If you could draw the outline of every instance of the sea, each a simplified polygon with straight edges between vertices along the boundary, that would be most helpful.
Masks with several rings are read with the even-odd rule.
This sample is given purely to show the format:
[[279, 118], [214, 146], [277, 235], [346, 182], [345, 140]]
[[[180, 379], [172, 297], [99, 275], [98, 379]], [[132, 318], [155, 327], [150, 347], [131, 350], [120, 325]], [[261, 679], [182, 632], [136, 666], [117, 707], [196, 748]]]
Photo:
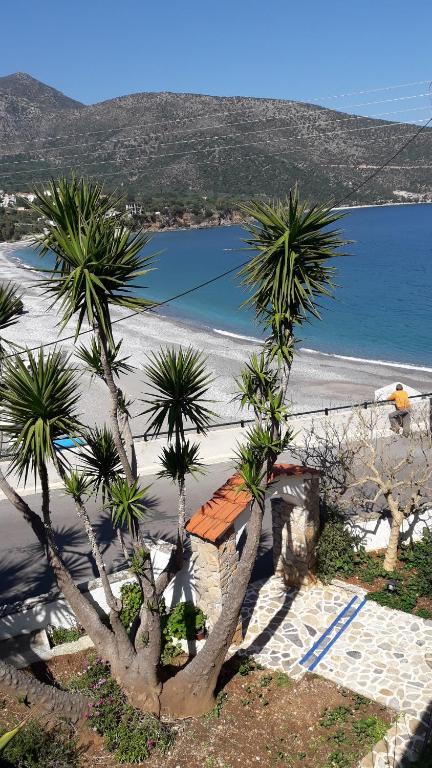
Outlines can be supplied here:
[[[321, 320], [313, 319], [299, 330], [301, 348], [328, 354], [367, 361], [390, 362], [418, 367], [432, 368], [432, 205], [420, 204], [355, 208], [346, 210], [340, 224], [345, 239], [352, 242], [345, 248], [349, 255], [334, 260], [337, 271], [334, 298], [321, 300]], [[243, 241], [246, 232], [239, 226], [155, 233], [146, 248], [147, 253], [157, 253], [154, 269], [137, 282], [136, 293], [161, 302], [178, 296], [160, 309], [161, 314], [209, 329], [228, 338], [260, 339], [262, 335], [251, 311], [241, 307], [248, 295], [235, 272], [186, 295], [181, 294], [223, 272], [233, 269], [250, 257]], [[34, 268], [47, 266], [31, 247], [14, 250], [14, 257]]]

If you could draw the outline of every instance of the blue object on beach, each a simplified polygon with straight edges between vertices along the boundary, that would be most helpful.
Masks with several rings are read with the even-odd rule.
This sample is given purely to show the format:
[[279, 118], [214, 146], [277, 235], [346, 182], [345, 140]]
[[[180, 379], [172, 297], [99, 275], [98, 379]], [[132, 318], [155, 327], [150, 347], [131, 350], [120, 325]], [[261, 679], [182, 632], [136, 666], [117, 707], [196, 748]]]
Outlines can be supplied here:
[[73, 447], [81, 446], [85, 445], [85, 441], [81, 438], [72, 438], [66, 437], [64, 438], [60, 438], [53, 441], [55, 446], [61, 450], [66, 449], [75, 448]]

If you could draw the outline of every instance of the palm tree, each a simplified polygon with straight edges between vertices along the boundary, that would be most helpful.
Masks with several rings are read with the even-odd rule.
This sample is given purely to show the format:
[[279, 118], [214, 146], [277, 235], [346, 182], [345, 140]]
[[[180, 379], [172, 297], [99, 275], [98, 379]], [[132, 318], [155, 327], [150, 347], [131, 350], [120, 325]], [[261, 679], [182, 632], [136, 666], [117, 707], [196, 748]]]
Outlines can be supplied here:
[[178, 539], [182, 544], [184, 540], [184, 536], [186, 520], [186, 503], [185, 480], [188, 475], [195, 476], [204, 471], [202, 462], [199, 459], [199, 445], [196, 443], [191, 444], [188, 439], [183, 442], [172, 444], [163, 448], [162, 453], [159, 459], [162, 465], [162, 469], [158, 474], [159, 477], [169, 478], [172, 482], [177, 484], [179, 493], [178, 512]]
[[160, 474], [171, 479], [179, 485], [179, 508], [178, 539], [181, 548], [184, 538], [185, 516], [185, 479], [188, 474], [193, 475], [202, 470], [202, 465], [199, 459], [199, 444], [190, 444], [185, 437], [185, 426], [188, 421], [200, 434], [205, 434], [215, 414], [204, 404], [211, 401], [206, 398], [212, 379], [206, 368], [206, 361], [202, 354], [189, 348], [185, 351], [180, 347], [178, 351], [174, 349], [161, 350], [158, 354], [152, 353], [144, 370], [148, 378], [151, 392], [147, 393], [148, 398], [143, 400], [148, 406], [143, 413], [149, 415], [150, 421], [147, 431], [155, 436], [159, 435], [163, 427], [166, 426], [170, 445], [164, 449], [160, 458], [163, 468]]
[[118, 453], [128, 482], [132, 484], [137, 479], [123, 445], [118, 418], [119, 410], [119, 394], [110, 363], [110, 351], [116, 350], [112, 329], [111, 309], [117, 307], [139, 311], [152, 304], [147, 299], [133, 295], [137, 280], [148, 272], [154, 261], [154, 255], [145, 255], [142, 251], [149, 241], [149, 236], [141, 232], [133, 234], [118, 216], [112, 214], [119, 202], [115, 196], [104, 194], [101, 185], [74, 178], [70, 180], [52, 181], [46, 191], [37, 191], [33, 208], [48, 221], [46, 231], [37, 241], [40, 253], [43, 257], [50, 250], [56, 258], [54, 268], [47, 270], [51, 276], [44, 284], [48, 293], [53, 296], [53, 304], [59, 307], [61, 328], [76, 315], [75, 333], [78, 337], [85, 319], [95, 330], [100, 351], [100, 360], [111, 399], [111, 426]]
[[335, 257], [342, 255], [341, 248], [347, 243], [342, 238], [340, 230], [333, 228], [334, 224], [342, 218], [343, 214], [331, 210], [325, 205], [311, 205], [301, 202], [297, 188], [290, 192], [287, 199], [269, 204], [258, 200], [241, 206], [243, 212], [252, 219], [243, 226], [249, 235], [245, 240], [248, 249], [256, 253], [239, 273], [243, 285], [251, 291], [243, 306], [253, 307], [258, 322], [269, 335], [266, 346], [266, 351], [271, 360], [276, 358], [280, 366], [285, 369], [284, 389], [286, 389], [294, 351], [295, 327], [302, 324], [311, 316], [320, 318], [319, 303], [322, 297], [332, 297], [335, 287], [333, 281], [336, 269], [332, 262]]

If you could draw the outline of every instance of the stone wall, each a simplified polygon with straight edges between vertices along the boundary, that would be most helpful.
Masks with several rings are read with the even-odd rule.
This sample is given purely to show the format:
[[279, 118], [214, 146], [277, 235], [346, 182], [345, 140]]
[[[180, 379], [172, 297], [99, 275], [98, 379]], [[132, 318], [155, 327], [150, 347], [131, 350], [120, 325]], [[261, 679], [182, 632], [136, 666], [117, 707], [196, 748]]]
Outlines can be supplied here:
[[316, 547], [319, 530], [319, 477], [312, 475], [291, 481], [291, 488], [282, 486], [274, 490], [271, 498], [272, 516], [274, 567], [275, 573], [282, 577], [287, 587], [294, 587], [299, 588], [309, 586], [317, 581], [314, 574], [315, 567]]
[[236, 533], [232, 526], [216, 544], [201, 539], [195, 535], [190, 536], [192, 552], [194, 583], [198, 604], [207, 616], [209, 626], [213, 625], [219, 616], [223, 602], [227, 594], [231, 580], [238, 563], [238, 554], [236, 548]]

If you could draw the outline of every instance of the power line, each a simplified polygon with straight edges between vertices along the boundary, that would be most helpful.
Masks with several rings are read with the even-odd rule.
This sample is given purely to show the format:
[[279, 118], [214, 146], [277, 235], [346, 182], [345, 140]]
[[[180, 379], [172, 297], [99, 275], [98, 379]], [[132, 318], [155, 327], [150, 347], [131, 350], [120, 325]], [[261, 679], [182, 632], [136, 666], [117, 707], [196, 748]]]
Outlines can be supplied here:
[[[243, 110], [243, 107], [236, 107], [234, 105], [233, 109], [219, 112], [204, 113], [200, 115], [192, 116], [188, 117], [174, 118], [170, 120], [158, 121], [151, 123], [139, 123], [127, 125], [69, 134], [63, 134], [45, 137], [36, 137], [32, 139], [20, 139], [10, 142], [2, 143], [5, 145], [27, 144], [42, 141], [52, 141], [64, 138], [76, 138], [82, 136], [94, 135], [104, 133], [110, 133], [118, 131], [131, 130], [137, 128], [150, 128], [154, 126], [166, 125], [183, 122], [188, 122], [192, 120], [205, 119], [227, 115], [235, 114], [236, 110]], [[429, 91], [411, 96], [402, 97], [386, 100], [380, 100], [354, 105], [345, 105], [344, 109], [354, 108], [360, 106], [369, 106], [377, 104], [400, 101], [430, 96]], [[305, 100], [299, 102], [291, 100], [285, 100], [292, 103], [308, 104]], [[368, 119], [369, 116], [355, 115], [355, 117]], [[393, 89], [401, 86], [388, 86], [387, 90]], [[376, 92], [375, 89], [371, 91], [365, 91], [362, 93]], [[275, 117], [271, 119], [286, 119]], [[269, 100], [272, 102], [281, 100]], [[339, 98], [336, 96], [328, 98]], [[421, 81], [426, 83], [429, 81]]]
[[418, 81], [396, 85], [391, 85], [367, 90], [363, 90], [342, 94], [326, 96], [315, 97], [311, 97], [311, 100], [316, 101], [320, 100], [335, 99], [339, 99], [354, 96], [387, 91], [391, 90], [395, 90], [400, 88], [411, 87], [419, 85], [430, 84], [431, 80], [422, 80]]
[[[151, 159], [161, 159], [169, 157], [181, 156], [183, 157], [196, 154], [239, 148], [246, 146], [253, 146], [272, 143], [275, 141], [288, 141], [294, 139], [302, 139], [303, 135], [299, 134], [294, 136], [282, 137], [275, 139], [266, 139], [256, 142], [239, 143], [228, 145], [219, 145], [192, 150], [175, 152], [171, 152], [163, 154], [148, 155], [140, 160], [145, 162]], [[384, 125], [347, 129], [341, 131], [321, 133], [317, 131], [311, 135], [311, 138], [330, 135], [336, 137], [349, 133], [359, 133], [365, 131], [374, 130], [378, 131], [392, 129], [398, 126], [408, 126], [410, 122], [391, 122]], [[48, 173], [61, 171], [65, 168], [75, 168], [77, 164], [79, 168], [87, 167], [93, 165], [111, 164], [118, 161], [112, 158], [108, 160], [97, 160], [86, 163], [63, 164], [49, 168], [34, 169], [29, 173]], [[222, 137], [211, 137], [225, 139], [252, 133], [267, 133], [279, 130], [286, 130], [286, 128], [276, 127], [278, 128], [270, 128], [260, 129], [253, 131], [228, 134]], [[9, 177], [14, 177], [19, 174], [28, 174], [29, 170], [25, 169], [20, 171], [12, 171], [1, 173], [0, 178]], [[128, 173], [124, 168], [120, 171], [111, 173], [106, 175], [114, 175], [118, 173]], [[131, 160], [135, 160], [137, 158], [121, 158], [120, 162]], [[45, 183], [37, 180], [35, 183]], [[418, 124], [419, 120], [411, 123]]]
[[432, 122], [432, 116], [424, 125], [419, 128], [415, 135], [402, 144], [400, 148], [377, 169], [365, 179], [362, 183], [358, 185], [354, 191], [348, 193], [335, 203], [335, 207], [339, 207], [343, 202], [353, 194], [357, 194], [362, 188], [374, 178], [392, 162], [397, 157], [414, 141], [418, 138], [421, 134]]
[[[77, 149], [78, 147], [83, 150], [97, 144], [100, 148], [100, 142], [89, 142], [91, 143], [80, 145], [75, 144], [69, 145], [64, 145], [60, 147], [52, 147], [47, 154], [42, 157], [9, 161], [4, 159], [10, 156], [15, 157], [17, 153], [12, 153], [0, 156], [0, 162], [10, 165], [21, 165], [25, 163], [30, 163], [43, 162], [46, 158], [51, 158], [55, 160], [68, 160], [81, 157], [83, 155], [66, 155], [60, 159], [50, 153], [68, 149]], [[419, 107], [402, 110], [395, 110], [388, 112], [378, 113], [368, 116], [353, 115], [345, 118], [341, 118], [334, 120], [328, 120], [321, 126], [325, 128], [338, 123], [349, 122], [353, 120], [369, 120], [386, 116], [393, 115], [405, 114], [409, 112], [430, 110], [430, 104], [429, 106]], [[258, 118], [231, 123], [227, 123], [199, 128], [188, 129], [184, 131], [178, 130], [177, 133], [184, 132], [193, 133], [199, 130], [218, 130], [220, 127], [225, 129], [231, 126], [243, 125], [268, 121], [283, 120], [288, 120], [293, 116], [287, 117], [278, 116], [265, 118], [264, 121]], [[207, 141], [222, 137], [212, 136], [209, 137], [199, 137], [192, 139], [172, 139], [167, 142], [161, 142], [157, 146], [166, 146], [171, 144], [194, 143], [198, 141]], [[262, 131], [279, 130], [286, 130], [290, 126], [283, 126], [272, 128], [263, 128]], [[136, 143], [129, 148], [136, 149], [147, 146], [146, 144]], [[42, 154], [43, 149], [39, 150], [35, 150], [30, 154]], [[106, 153], [113, 150], [101, 148], [99, 151]], [[166, 134], [152, 134], [152, 139], [157, 136]], [[310, 131], [317, 131], [314, 127], [310, 125]], [[244, 135], [244, 131], [236, 135]], [[408, 124], [410, 121], [402, 121]]]

